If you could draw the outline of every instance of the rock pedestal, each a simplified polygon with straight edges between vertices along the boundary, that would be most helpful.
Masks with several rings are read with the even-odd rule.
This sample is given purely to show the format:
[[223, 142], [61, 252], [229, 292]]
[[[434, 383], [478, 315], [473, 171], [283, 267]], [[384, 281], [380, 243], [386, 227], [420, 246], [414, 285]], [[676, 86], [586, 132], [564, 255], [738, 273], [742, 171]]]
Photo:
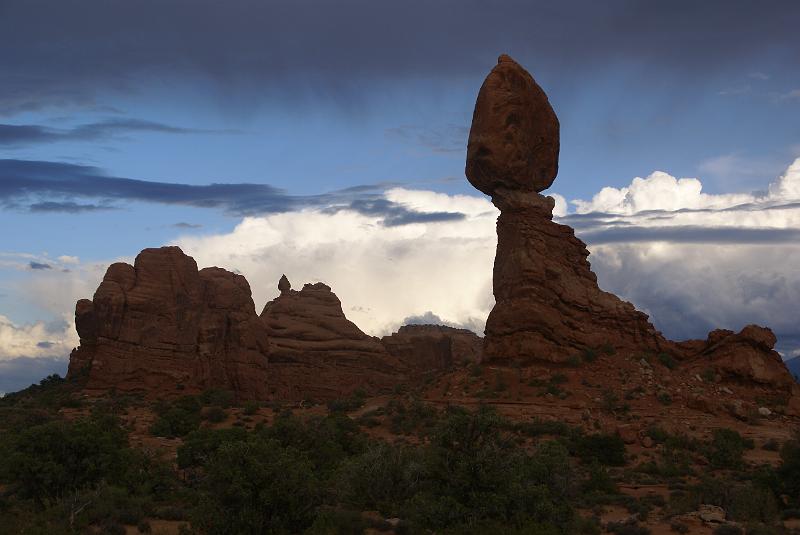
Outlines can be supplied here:
[[524, 69], [504, 54], [482, 84], [476, 103], [468, 144], [466, 174], [471, 184], [489, 196], [501, 212], [497, 222], [498, 243], [493, 276], [493, 286], [496, 303], [487, 320], [484, 355], [490, 361], [523, 361], [538, 360], [561, 362], [583, 350], [608, 345], [618, 348], [660, 349], [668, 345], [643, 314], [631, 305], [600, 289], [587, 259], [589, 253], [570, 227], [554, 223], [552, 219], [554, 200], [539, 193], [551, 185], [557, 173], [559, 146], [559, 122], [544, 92]]

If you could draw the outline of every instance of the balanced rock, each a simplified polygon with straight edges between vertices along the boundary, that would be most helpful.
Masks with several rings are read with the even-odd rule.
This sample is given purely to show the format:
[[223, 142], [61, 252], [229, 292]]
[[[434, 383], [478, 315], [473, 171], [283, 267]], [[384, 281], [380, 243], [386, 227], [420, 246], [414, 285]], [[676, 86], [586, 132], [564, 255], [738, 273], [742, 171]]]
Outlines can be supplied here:
[[446, 371], [455, 366], [461, 366], [471, 363], [475, 363], [481, 360], [483, 340], [472, 331], [439, 325], [403, 325], [396, 333], [382, 338], [382, 342], [387, 351], [400, 362], [407, 366], [410, 374], [417, 375], [432, 372]]
[[189, 393], [214, 388], [232, 390], [241, 398], [265, 398], [267, 394], [268, 339], [256, 313], [249, 285], [244, 277], [219, 268], [208, 268], [198, 271], [195, 261], [176, 247], [145, 249], [138, 255], [133, 266], [125, 263], [111, 264], [92, 300], [79, 300], [76, 307], [76, 325], [81, 344], [70, 355], [69, 376], [85, 375], [87, 390], [145, 391], [162, 394], [179, 391]]
[[377, 338], [367, 335], [344, 316], [340, 300], [324, 283], [306, 284], [300, 291], [292, 290], [285, 276], [279, 284], [285, 288], [278, 297], [267, 303], [261, 314], [261, 320], [269, 337], [270, 351], [270, 388], [277, 397], [292, 399], [329, 399], [348, 395], [359, 389], [372, 393], [390, 389], [402, 379], [404, 368], [389, 354]]
[[546, 95], [529, 73], [507, 55], [500, 55], [497, 64], [485, 80], [478, 94], [468, 141], [466, 175], [472, 185], [487, 195], [493, 196], [502, 190], [540, 192], [550, 187], [557, 174], [559, 149], [559, 123]]
[[589, 254], [584, 243], [575, 236], [572, 228], [552, 222], [553, 199], [537, 193], [551, 185], [557, 171], [559, 139], [558, 121], [543, 91], [520, 65], [503, 54], [484, 83], [477, 98], [469, 140], [466, 169], [467, 178], [476, 188], [489, 195], [501, 212], [497, 222], [498, 242], [493, 275], [493, 286], [496, 303], [487, 320], [483, 356], [489, 360], [541, 360], [561, 362], [584, 349], [610, 345], [618, 349], [669, 350], [669, 345], [648, 321], [648, 317], [617, 297], [601, 290], [587, 260]]

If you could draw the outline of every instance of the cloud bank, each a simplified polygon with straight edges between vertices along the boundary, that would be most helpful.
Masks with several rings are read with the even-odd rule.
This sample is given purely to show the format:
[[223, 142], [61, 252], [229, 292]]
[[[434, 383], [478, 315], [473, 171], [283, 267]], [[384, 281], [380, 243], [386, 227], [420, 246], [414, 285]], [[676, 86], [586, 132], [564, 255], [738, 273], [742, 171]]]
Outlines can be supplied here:
[[[591, 262], [602, 287], [636, 304], [670, 339], [701, 338], [712, 328], [739, 329], [750, 322], [772, 327], [779, 338], [779, 348], [787, 357], [800, 348], [800, 325], [797, 321], [797, 305], [800, 301], [800, 239], [800, 158], [760, 193], [704, 194], [699, 178], [676, 178], [660, 171], [634, 180], [626, 188], [604, 188], [591, 199], [571, 201], [574, 212], [566, 213], [567, 201], [559, 199], [557, 221], [571, 225], [589, 245]], [[391, 187], [373, 199], [373, 206], [304, 206], [296, 210], [245, 217], [230, 233], [181, 235], [172, 241], [204, 266], [216, 265], [242, 273], [250, 282], [258, 312], [277, 293], [277, 282], [284, 273], [297, 289], [307, 282], [325, 281], [337, 293], [348, 317], [371, 335], [389, 334], [404, 322], [432, 321], [481, 331], [493, 304], [491, 275], [496, 243], [495, 222], [498, 212], [486, 198]], [[56, 326], [40, 323], [19, 325], [4, 317], [0, 319], [0, 360], [65, 355], [76, 341], [71, 317], [75, 299], [90, 297], [109, 262], [84, 263], [68, 255], [57, 259], [22, 254], [15, 258], [0, 254], [0, 266], [24, 272], [29, 281], [18, 290], [62, 322]], [[416, 214], [415, 218], [396, 225], [389, 222], [402, 213]], [[31, 269], [32, 263], [52, 265], [53, 269]], [[437, 217], [441, 214], [459, 214], [453, 218]]]

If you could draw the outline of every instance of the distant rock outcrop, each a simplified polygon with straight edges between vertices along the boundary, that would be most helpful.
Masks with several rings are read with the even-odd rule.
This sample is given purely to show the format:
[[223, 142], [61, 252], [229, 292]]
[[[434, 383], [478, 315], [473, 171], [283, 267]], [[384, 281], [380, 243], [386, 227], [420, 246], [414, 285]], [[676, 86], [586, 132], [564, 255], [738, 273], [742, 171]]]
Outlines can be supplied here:
[[300, 291], [292, 290], [288, 280], [284, 275], [279, 282], [280, 295], [266, 305], [260, 316], [269, 338], [270, 354], [271, 388], [278, 397], [297, 399], [326, 399], [347, 395], [359, 389], [371, 392], [387, 390], [402, 380], [405, 367], [387, 352], [379, 340], [364, 333], [344, 315], [340, 301], [327, 285], [322, 283], [306, 284]]
[[476, 102], [468, 145], [466, 175], [471, 184], [490, 196], [501, 212], [497, 222], [498, 243], [494, 267], [493, 284], [496, 303], [487, 320], [484, 353], [486, 359], [498, 361], [524, 361], [539, 360], [562, 362], [581, 350], [605, 345], [640, 350], [665, 348], [666, 342], [649, 322], [647, 316], [613, 295], [601, 290], [587, 260], [589, 253], [570, 227], [552, 222], [553, 199], [538, 193], [551, 185], [558, 170], [559, 126], [557, 118], [544, 92], [524, 69], [504, 54], [483, 83]]
[[420, 375], [425, 373], [446, 371], [454, 367], [481, 361], [483, 340], [471, 331], [439, 325], [403, 325], [396, 333], [382, 338], [383, 345], [392, 356], [407, 366], [411, 375]]
[[86, 374], [86, 387], [90, 390], [169, 392], [179, 389], [190, 392], [212, 388], [229, 389], [246, 398], [265, 398], [267, 394], [267, 336], [256, 314], [249, 285], [244, 277], [216, 267], [198, 271], [195, 261], [176, 247], [164, 247], [157, 249], [145, 249], [137, 257], [134, 264], [116, 263], [109, 267], [92, 300], [80, 300], [76, 307], [76, 327], [82, 343], [71, 355], [68, 375]]
[[700, 372], [711, 369], [723, 379], [740, 383], [769, 387], [777, 394], [784, 393], [788, 399], [787, 412], [800, 417], [800, 387], [777, 352], [773, 349], [777, 340], [771, 329], [749, 324], [738, 333], [729, 330], [719, 329], [710, 332], [706, 341], [696, 340], [680, 343], [689, 358], [686, 364]]

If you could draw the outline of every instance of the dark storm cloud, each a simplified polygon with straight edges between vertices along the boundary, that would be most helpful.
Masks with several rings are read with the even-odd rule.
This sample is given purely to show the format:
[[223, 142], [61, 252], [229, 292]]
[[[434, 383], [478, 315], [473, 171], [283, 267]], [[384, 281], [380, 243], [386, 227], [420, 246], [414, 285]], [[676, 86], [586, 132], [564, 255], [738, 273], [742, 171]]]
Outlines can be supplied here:
[[[319, 195], [295, 196], [267, 184], [234, 183], [199, 185], [141, 180], [108, 176], [94, 167], [58, 162], [0, 159], [0, 207], [11, 209], [27, 208], [30, 212], [55, 212], [78, 213], [113, 208], [112, 201], [136, 201], [217, 209], [234, 216], [260, 215], [298, 210], [305, 208], [318, 208], [330, 212], [348, 209], [364, 214], [382, 218], [385, 225], [394, 226], [425, 222], [451, 221], [464, 218], [464, 214], [447, 212], [422, 213], [410, 210], [381, 196], [386, 185], [358, 186]], [[84, 204], [76, 202], [75, 198], [101, 199], [101, 204]]]
[[30, 261], [29, 264], [29, 268], [33, 270], [49, 270], [53, 267], [49, 264], [32, 261]]
[[67, 129], [57, 129], [35, 125], [22, 125], [0, 124], [0, 147], [7, 146], [17, 146], [64, 141], [91, 141], [111, 138], [121, 135], [140, 132], [151, 133], [183, 134], [196, 133], [209, 133], [214, 131], [180, 128], [156, 122], [132, 119], [114, 119], [77, 126]]
[[66, 213], [75, 214], [111, 210], [117, 209], [116, 207], [107, 204], [103, 205], [93, 204], [83, 204], [70, 201], [44, 201], [30, 204], [28, 207], [29, 211], [35, 213]]
[[373, 199], [359, 199], [353, 200], [348, 207], [363, 214], [382, 217], [385, 226], [399, 226], [408, 224], [453, 221], [461, 220], [465, 218], [465, 214], [454, 212], [442, 212], [424, 213], [411, 211], [402, 206], [382, 198], [377, 198]]
[[164, 80], [178, 76], [207, 77], [222, 83], [223, 88], [251, 89], [256, 95], [278, 90], [289, 96], [306, 95], [348, 99], [366, 89], [363, 82], [392, 83], [401, 80], [482, 76], [497, 54], [505, 51], [569, 84], [582, 71], [632, 64], [659, 75], [659, 82], [722, 68], [763, 54], [780, 54], [789, 69], [800, 65], [795, 46], [800, 4], [794, 0], [708, 0], [704, 1], [572, 0], [557, 3], [544, 1], [412, 0], [400, 2], [300, 0], [291, 2], [236, 0], [224, 2], [213, 0], [88, 0], [78, 4], [59, 0], [5, 0], [0, 7], [0, 113], [10, 114], [51, 105], [98, 106], [97, 93], [109, 89], [128, 91], [152, 79]]

